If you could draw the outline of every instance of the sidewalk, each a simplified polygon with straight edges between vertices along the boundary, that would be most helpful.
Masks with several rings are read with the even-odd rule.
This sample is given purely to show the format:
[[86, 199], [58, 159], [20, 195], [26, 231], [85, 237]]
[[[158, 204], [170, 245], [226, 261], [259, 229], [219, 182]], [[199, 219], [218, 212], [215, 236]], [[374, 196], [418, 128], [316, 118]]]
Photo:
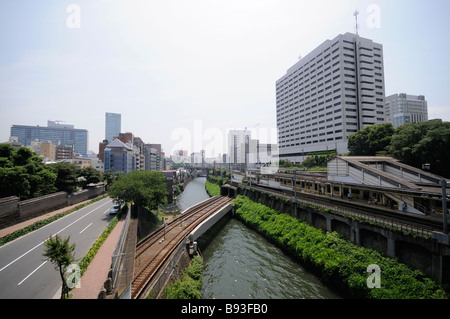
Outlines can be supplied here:
[[[80, 288], [74, 288], [70, 293], [73, 299], [97, 299], [110, 270], [112, 261], [112, 256], [124, 225], [125, 224], [126, 214], [123, 214], [117, 224], [108, 237], [103, 243], [80, 280], [79, 284]], [[60, 293], [54, 296], [59, 299]]]

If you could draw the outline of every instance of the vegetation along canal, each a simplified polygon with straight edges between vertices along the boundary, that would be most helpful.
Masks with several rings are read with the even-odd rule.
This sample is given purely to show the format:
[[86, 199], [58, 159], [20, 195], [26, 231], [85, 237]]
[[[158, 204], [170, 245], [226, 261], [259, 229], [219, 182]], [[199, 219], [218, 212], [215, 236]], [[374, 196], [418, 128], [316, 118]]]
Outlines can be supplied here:
[[[224, 298], [251, 299], [335, 299], [341, 297], [326, 286], [317, 277], [306, 270], [297, 262], [286, 254], [280, 249], [237, 220], [226, 216], [199, 239], [199, 245], [204, 261], [202, 297], [206, 299], [220, 299]], [[183, 210], [209, 197], [204, 188], [206, 178], [196, 178], [186, 186], [186, 190], [178, 197], [178, 206]]]

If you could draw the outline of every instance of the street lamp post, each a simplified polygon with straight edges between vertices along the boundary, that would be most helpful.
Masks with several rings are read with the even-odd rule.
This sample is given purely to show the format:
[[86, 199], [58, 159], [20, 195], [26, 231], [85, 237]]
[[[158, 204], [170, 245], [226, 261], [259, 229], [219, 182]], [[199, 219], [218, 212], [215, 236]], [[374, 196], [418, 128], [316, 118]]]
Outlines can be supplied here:
[[297, 198], [296, 190], [297, 192], [296, 185], [296, 170], [294, 170], [294, 198]]
[[294, 198], [293, 196], [292, 200], [295, 204], [297, 201], [297, 197], [296, 182], [296, 170], [294, 170], [294, 179], [293, 183], [294, 191]]

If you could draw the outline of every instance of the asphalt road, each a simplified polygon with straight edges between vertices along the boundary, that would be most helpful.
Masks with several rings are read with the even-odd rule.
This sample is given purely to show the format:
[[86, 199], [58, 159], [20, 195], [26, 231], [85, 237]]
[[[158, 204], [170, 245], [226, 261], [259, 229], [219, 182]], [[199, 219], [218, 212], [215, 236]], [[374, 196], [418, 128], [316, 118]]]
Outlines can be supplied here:
[[58, 220], [40, 229], [26, 235], [0, 247], [0, 299], [42, 299], [59, 298], [58, 292], [61, 287], [61, 279], [58, 271], [50, 261], [46, 261], [43, 256], [44, 248], [44, 243], [50, 236], [58, 234], [63, 238], [70, 236], [70, 244], [76, 244], [75, 251], [75, 258], [79, 259], [84, 256], [103, 231], [113, 217], [109, 213], [113, 201], [109, 198], [105, 198]]

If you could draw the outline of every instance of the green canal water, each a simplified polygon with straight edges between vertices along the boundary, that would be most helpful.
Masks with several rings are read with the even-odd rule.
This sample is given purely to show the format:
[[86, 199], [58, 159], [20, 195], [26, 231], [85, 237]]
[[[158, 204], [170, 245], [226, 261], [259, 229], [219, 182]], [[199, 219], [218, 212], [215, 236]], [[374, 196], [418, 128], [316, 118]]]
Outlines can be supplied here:
[[[200, 238], [198, 242], [204, 262], [202, 295], [204, 299], [340, 299], [341, 296], [328, 287], [317, 277], [305, 269], [295, 260], [287, 255], [283, 251], [236, 219], [226, 216]], [[178, 205], [183, 210], [209, 197], [204, 189], [205, 178], [197, 178], [188, 185], [178, 201]]]

